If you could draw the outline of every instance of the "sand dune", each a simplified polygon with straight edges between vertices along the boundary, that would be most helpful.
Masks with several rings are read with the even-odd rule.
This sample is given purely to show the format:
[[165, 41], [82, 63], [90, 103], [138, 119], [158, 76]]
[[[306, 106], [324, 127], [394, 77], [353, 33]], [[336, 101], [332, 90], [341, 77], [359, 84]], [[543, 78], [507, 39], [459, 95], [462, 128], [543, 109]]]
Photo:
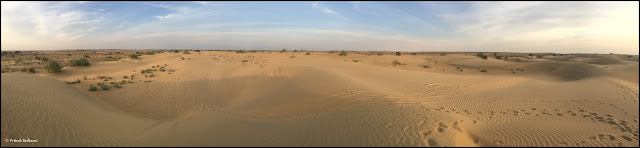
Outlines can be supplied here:
[[[638, 63], [612, 56], [574, 57], [558, 59], [547, 57], [541, 59], [522, 57], [520, 62], [490, 58], [486, 60], [470, 55], [459, 54], [437, 55], [377, 55], [351, 54], [344, 56], [322, 52], [285, 53], [271, 52], [242, 53], [210, 51], [189, 54], [175, 53], [162, 53], [117, 61], [95, 62], [89, 67], [65, 67], [60, 74], [2, 73], [2, 138], [38, 138], [38, 143], [2, 143], [3, 146], [638, 146]], [[119, 82], [123, 80], [122, 88], [112, 88], [107, 91], [88, 91], [89, 84]], [[161, 66], [168, 71], [152, 71], [153, 77], [139, 71], [147, 68], [156, 69]], [[83, 80], [78, 84], [69, 85], [63, 82], [77, 80]], [[112, 77], [112, 79], [94, 79], [99, 76]], [[392, 64], [393, 60], [401, 61], [401, 65]], [[588, 58], [601, 58], [605, 60], [594, 60]]]

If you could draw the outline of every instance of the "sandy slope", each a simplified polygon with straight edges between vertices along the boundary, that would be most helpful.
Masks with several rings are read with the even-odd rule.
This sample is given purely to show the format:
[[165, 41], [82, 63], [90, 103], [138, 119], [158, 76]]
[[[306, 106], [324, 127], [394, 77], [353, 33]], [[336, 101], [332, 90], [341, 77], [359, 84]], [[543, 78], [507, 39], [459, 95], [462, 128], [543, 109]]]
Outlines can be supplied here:
[[[469, 55], [425, 56], [420, 55], [382, 56], [351, 54], [345, 57], [326, 53], [250, 53], [210, 52], [189, 54], [166, 53], [134, 59], [92, 63], [92, 67], [65, 67], [62, 73], [34, 75], [20, 74], [2, 74], [2, 138], [37, 138], [39, 143], [1, 143], [5, 146], [620, 146], [638, 146], [638, 62], [620, 60], [615, 56], [591, 57], [574, 57], [570, 59], [524, 59], [519, 62], [492, 59], [484, 60]], [[88, 90], [89, 84], [123, 80], [133, 82], [124, 84], [123, 88], [92, 92]], [[176, 71], [153, 71], [154, 77], [146, 77], [138, 71], [159, 65]], [[113, 80], [91, 79], [102, 75], [111, 76]], [[81, 79], [83, 83], [68, 85], [63, 82]], [[395, 66], [391, 63], [395, 58], [406, 65]], [[480, 73], [477, 69], [488, 69], [489, 73]], [[514, 74], [511, 69], [524, 68]], [[121, 77], [134, 74], [134, 79]]]

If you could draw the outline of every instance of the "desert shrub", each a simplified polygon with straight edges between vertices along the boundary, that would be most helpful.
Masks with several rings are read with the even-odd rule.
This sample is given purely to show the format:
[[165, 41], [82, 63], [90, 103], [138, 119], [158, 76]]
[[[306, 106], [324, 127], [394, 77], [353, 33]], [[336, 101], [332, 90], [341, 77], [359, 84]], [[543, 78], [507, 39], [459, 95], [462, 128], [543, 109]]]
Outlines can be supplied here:
[[339, 53], [339, 56], [347, 56], [348, 54], [348, 52], [343, 50]]
[[394, 59], [395, 60], [391, 62], [395, 65], [402, 65], [402, 63]]
[[422, 66], [425, 68], [430, 68], [430, 66], [426, 65]]
[[125, 76], [122, 77], [125, 79], [127, 79], [129, 77], [125, 75]]
[[41, 58], [41, 60], [45, 62], [49, 61], [49, 59], [45, 57], [46, 58]]
[[401, 56], [401, 52], [396, 52], [397, 57], [398, 56]]
[[27, 71], [27, 68], [23, 68], [25, 67], [21, 68], [20, 67], [20, 71], [25, 72]]
[[45, 67], [45, 69], [48, 71], [46, 72], [52, 73], [56, 73], [61, 72], [62, 66], [56, 61], [52, 61], [48, 63]]
[[174, 50], [173, 53], [179, 53], [179, 50]]
[[294, 52], [299, 52], [296, 50], [294, 50]]
[[283, 52], [287, 52], [286, 49], [283, 48], [280, 52], [282, 53]]
[[118, 83], [114, 83], [113, 86], [117, 88], [121, 88], [121, 87]]
[[310, 52], [308, 52], [304, 55], [310, 55]]
[[536, 58], [541, 58], [542, 60], [543, 56], [541, 55], [536, 55]]
[[109, 56], [107, 57], [102, 59], [102, 61], [118, 61], [118, 58], [115, 58], [111, 56]]
[[487, 59], [487, 57], [488, 56], [484, 55], [480, 58], [485, 59]]
[[19, 63], [23, 61], [23, 59], [21, 58], [19, 58], [15, 60], [15, 63]]
[[130, 57], [128, 58], [137, 59], [138, 57], [138, 55], [136, 54], [132, 54], [128, 56]]
[[91, 84], [89, 87], [89, 90], [92, 91], [97, 91], [97, 87], [95, 87], [95, 86]]
[[481, 57], [485, 56], [484, 53], [477, 53], [476, 55], [477, 57]]
[[335, 52], [336, 51], [332, 50], [328, 52], [330, 53], [330, 54]]
[[183, 54], [191, 54], [189, 52], [185, 50], [184, 52], [183, 50]]
[[90, 58], [90, 56], [88, 55], [84, 55], [85, 58]]
[[237, 53], [246, 53], [246, 52], [242, 50], [238, 50], [238, 51], [235, 52]]
[[85, 58], [80, 58], [82, 59], [75, 60], [71, 60], [69, 63], [70, 66], [90, 66], [90, 65], [89, 61]]
[[30, 67], [28, 70], [29, 72], [34, 73], [36, 72], [34, 68], [35, 67]]
[[506, 62], [509, 56], [505, 56], [505, 57], [503, 58]]
[[485, 69], [481, 69], [480, 72], [489, 72]]
[[530, 54], [527, 55], [532, 56], [534, 55], [530, 53]]
[[379, 52], [378, 51], [377, 55], [381, 56], [385, 54], [381, 52]]
[[200, 52], [200, 50], [195, 50], [195, 52]]
[[502, 56], [500, 55], [495, 56], [496, 59], [502, 59]]
[[242, 60], [242, 62], [248, 62], [248, 60]]
[[102, 90], [109, 90], [110, 88], [108, 85], [101, 83], [99, 84]]
[[445, 53], [441, 53], [440, 56], [445, 56], [447, 54]]
[[295, 55], [291, 55], [293, 56], [290, 56], [290, 58], [295, 58]]

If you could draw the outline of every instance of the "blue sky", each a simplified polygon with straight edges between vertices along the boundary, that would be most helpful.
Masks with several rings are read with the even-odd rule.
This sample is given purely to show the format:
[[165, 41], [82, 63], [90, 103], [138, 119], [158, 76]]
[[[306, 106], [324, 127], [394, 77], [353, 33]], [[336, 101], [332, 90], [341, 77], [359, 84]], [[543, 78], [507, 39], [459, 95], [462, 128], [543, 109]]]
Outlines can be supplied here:
[[152, 2], [8, 2], [2, 1], [2, 50], [75, 49], [232, 49], [261, 49], [354, 50], [444, 51], [488, 51], [586, 53], [611, 53], [638, 54], [638, 2], [413, 2], [386, 2], [382, 1], [350, 2], [295, 1], [290, 2]]

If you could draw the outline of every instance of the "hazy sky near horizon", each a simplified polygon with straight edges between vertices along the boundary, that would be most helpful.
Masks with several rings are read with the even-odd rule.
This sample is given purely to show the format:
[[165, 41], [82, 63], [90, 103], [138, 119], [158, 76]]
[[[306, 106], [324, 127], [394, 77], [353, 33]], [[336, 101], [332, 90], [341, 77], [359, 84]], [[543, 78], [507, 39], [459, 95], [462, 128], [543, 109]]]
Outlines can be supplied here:
[[638, 54], [639, 42], [639, 2], [432, 2], [427, 1], [395, 2], [372, 1], [362, 2], [321, 2], [304, 1], [284, 2], [164, 2], [137, 1], [133, 2], [1, 2], [1, 50], [82, 49], [260, 49], [351, 50], [447, 51], [551, 52], [564, 53], [607, 53]]

